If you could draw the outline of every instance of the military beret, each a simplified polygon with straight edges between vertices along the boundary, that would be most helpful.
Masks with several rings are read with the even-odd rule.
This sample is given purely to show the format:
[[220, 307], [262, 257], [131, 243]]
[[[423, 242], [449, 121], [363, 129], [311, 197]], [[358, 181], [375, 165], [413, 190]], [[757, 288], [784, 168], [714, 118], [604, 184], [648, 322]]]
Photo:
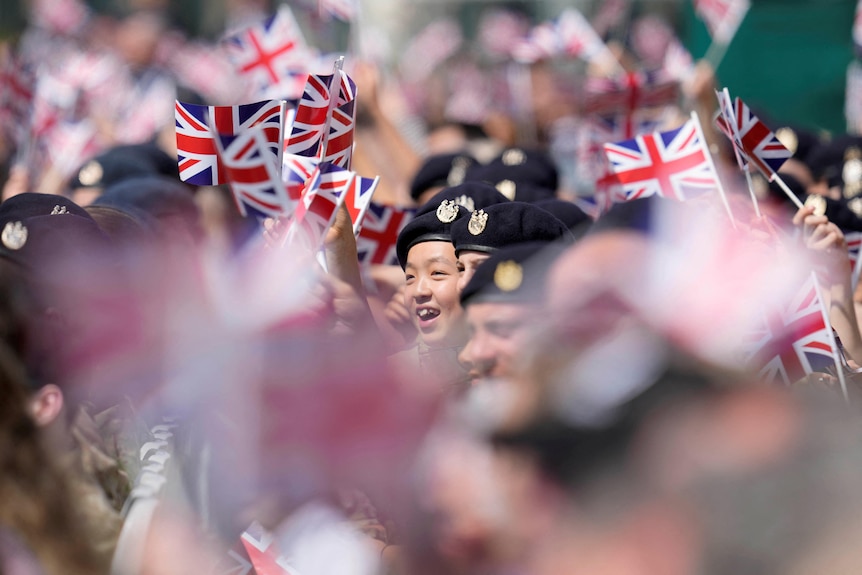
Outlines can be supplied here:
[[496, 186], [499, 182], [509, 180], [518, 184], [532, 184], [542, 189], [550, 190], [552, 196], [558, 186], [558, 170], [550, 156], [538, 150], [526, 150], [518, 148], [507, 148], [499, 156], [487, 164], [473, 166], [467, 170], [466, 180], [485, 181], [491, 183]]
[[486, 183], [473, 181], [443, 189], [417, 210], [417, 216], [435, 211], [442, 201], [450, 200], [470, 211], [487, 207], [494, 204], [507, 203], [509, 200], [492, 186]]
[[149, 217], [157, 219], [169, 215], [180, 215], [195, 221], [198, 217], [198, 208], [195, 203], [193, 195], [187, 187], [179, 181], [168, 177], [153, 174], [144, 176], [129, 178], [107, 187], [104, 192], [94, 203], [95, 205], [116, 207], [128, 211], [137, 217], [142, 213]]
[[85, 209], [66, 197], [53, 194], [32, 193], [28, 192], [13, 196], [0, 203], [0, 226], [11, 220], [24, 220], [32, 217], [62, 214], [71, 214], [88, 219], [92, 219]]
[[107, 237], [99, 228], [93, 219], [68, 213], [60, 213], [53, 215], [39, 215], [20, 220], [7, 220], [0, 231], [0, 257], [10, 260], [30, 270], [41, 272], [56, 262], [68, 263], [78, 258], [107, 252], [109, 245]]
[[467, 216], [470, 211], [450, 200], [443, 200], [434, 212], [430, 211], [416, 217], [406, 224], [399, 234], [396, 243], [396, 254], [403, 270], [406, 266], [408, 253], [411, 248], [417, 244], [429, 241], [440, 241], [451, 242], [451, 224], [459, 219]]
[[582, 210], [576, 205], [569, 201], [557, 198], [553, 198], [533, 202], [533, 205], [545, 210], [549, 212], [565, 224], [569, 230], [574, 230], [591, 223], [592, 219]]
[[448, 187], [455, 186], [463, 182], [468, 168], [477, 163], [473, 157], [465, 153], [435, 155], [427, 158], [414, 176], [410, 186], [411, 197], [415, 200], [419, 198], [422, 193], [436, 186], [444, 186]]
[[[649, 236], [653, 230], [657, 202], [662, 200], [657, 196], [649, 196], [647, 197], [614, 204], [608, 211], [600, 216], [589, 228], [587, 235], [593, 235], [610, 231], [629, 231], [638, 232]], [[665, 201], [664, 205], [669, 209], [683, 204]]]
[[104, 188], [128, 178], [162, 173], [156, 161], [146, 154], [135, 148], [123, 147], [116, 147], [106, 151], [85, 162], [78, 170], [68, 186], [72, 189], [79, 188]]
[[471, 250], [491, 253], [507, 246], [528, 242], [550, 242], [558, 240], [574, 241], [574, 237], [565, 224], [549, 212], [533, 205], [522, 202], [509, 202], [502, 204], [496, 204], [483, 209], [473, 211], [469, 218], [464, 218], [452, 224], [451, 235], [456, 254], [463, 250]]
[[542, 300], [545, 280], [552, 264], [566, 247], [558, 243], [531, 242], [509, 246], [495, 252], [477, 268], [474, 274], [460, 295], [461, 306], [465, 306], [471, 303], [495, 302], [502, 303], [538, 303]]

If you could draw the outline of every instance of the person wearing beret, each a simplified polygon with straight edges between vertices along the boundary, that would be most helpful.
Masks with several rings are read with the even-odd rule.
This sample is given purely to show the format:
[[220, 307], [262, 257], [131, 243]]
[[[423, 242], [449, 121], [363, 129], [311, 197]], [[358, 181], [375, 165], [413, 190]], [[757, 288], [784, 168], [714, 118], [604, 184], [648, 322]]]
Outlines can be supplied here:
[[417, 209], [416, 216], [435, 211], [443, 200], [450, 200], [470, 211], [481, 209], [494, 204], [508, 203], [509, 199], [488, 183], [475, 181], [471, 181], [444, 188], [435, 194], [432, 198]]
[[427, 203], [433, 196], [444, 188], [455, 186], [463, 183], [467, 169], [477, 163], [473, 157], [466, 153], [437, 154], [427, 158], [413, 178], [410, 184], [410, 196], [419, 206]]
[[529, 242], [506, 247], [493, 253], [476, 272], [461, 293], [460, 301], [465, 310], [470, 338], [459, 356], [459, 360], [468, 369], [471, 382], [476, 385], [489, 378], [506, 378], [512, 375], [531, 332], [531, 327], [542, 305], [544, 284], [550, 266], [563, 249], [560, 244], [544, 242]]
[[534, 205], [516, 201], [493, 205], [482, 209], [474, 210], [470, 217], [459, 220], [452, 225], [452, 241], [457, 258], [460, 277], [458, 282], [459, 290], [463, 290], [476, 272], [477, 268], [497, 250], [520, 243], [560, 241], [566, 243], [574, 242], [574, 237], [565, 224], [550, 213]]
[[457, 261], [451, 241], [451, 225], [457, 220], [468, 217], [469, 212], [451, 200], [443, 200], [435, 210], [416, 217], [405, 226], [398, 237], [396, 245], [397, 256], [405, 275], [404, 304], [418, 332], [417, 345], [397, 355], [408, 359], [410, 369], [415, 369], [417, 362], [422, 374], [439, 387], [460, 389], [466, 382], [466, 373], [456, 358], [466, 340], [463, 312], [459, 301]]

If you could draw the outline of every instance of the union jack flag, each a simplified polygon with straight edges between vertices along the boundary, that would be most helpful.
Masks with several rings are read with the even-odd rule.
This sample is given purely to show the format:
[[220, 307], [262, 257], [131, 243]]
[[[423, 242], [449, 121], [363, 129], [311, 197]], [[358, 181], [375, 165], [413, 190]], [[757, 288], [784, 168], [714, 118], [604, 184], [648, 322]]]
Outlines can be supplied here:
[[763, 320], [746, 341], [744, 353], [748, 365], [759, 372], [765, 379], [789, 385], [814, 372], [822, 372], [831, 367], [839, 369], [834, 338], [815, 275], [812, 273], [791, 300], [764, 314]]
[[657, 194], [664, 197], [682, 200], [719, 188], [720, 183], [696, 121], [692, 119], [679, 128], [669, 131], [640, 135], [633, 139], [607, 144], [604, 148], [612, 170], [622, 186], [628, 200]]
[[[723, 100], [721, 117], [716, 119], [716, 123], [723, 133], [730, 138], [742, 159], [752, 162], [761, 172], [764, 176], [771, 180], [784, 162], [792, 156], [791, 152], [782, 144], [771, 130], [750, 111], [749, 107], [737, 96], [733, 108], [727, 109], [727, 102]], [[733, 123], [733, 129], [729, 126]]]
[[358, 176], [354, 176], [347, 189], [344, 202], [353, 223], [353, 227], [354, 235], [358, 235], [361, 229], [363, 219], [369, 207], [370, 203], [379, 181], [379, 177], [371, 179]]
[[544, 59], [564, 55], [582, 59], [591, 62], [604, 58], [613, 57], [608, 48], [581, 13], [575, 9], [566, 9], [554, 21], [541, 23], [533, 28], [525, 39], [517, 42], [511, 54], [518, 62], [531, 63]]
[[224, 179], [229, 182], [239, 211], [245, 216], [252, 215], [264, 218], [277, 218], [291, 213], [296, 204], [288, 195], [286, 188], [280, 177], [277, 160], [272, 153], [272, 145], [266, 127], [259, 125], [242, 131], [237, 135], [215, 134], [215, 141], [223, 170]]
[[32, 71], [20, 58], [8, 51], [0, 52], [0, 113], [9, 114], [19, 120], [26, 118], [31, 107], [34, 96], [36, 78]]
[[595, 182], [592, 195], [582, 195], [575, 197], [572, 201], [588, 215], [595, 220], [610, 209], [614, 203], [620, 203], [627, 200], [627, 196], [616, 175], [610, 168], [607, 158], [603, 156], [598, 162], [602, 170], [599, 177], [595, 178]]
[[229, 136], [235, 136], [256, 126], [260, 126], [267, 143], [266, 150], [273, 155], [277, 166], [280, 158], [282, 133], [281, 126], [283, 106], [277, 99], [234, 106], [204, 106], [176, 101], [175, 106], [176, 138], [180, 180], [197, 185], [215, 185], [227, 183], [217, 152], [213, 133]]
[[377, 203], [372, 201], [369, 205], [356, 240], [359, 259], [361, 265], [398, 265], [396, 246], [398, 235], [405, 225], [415, 216], [416, 208], [402, 208]]
[[607, 46], [601, 39], [580, 11], [570, 8], [561, 13], [556, 22], [557, 31], [561, 45], [564, 54], [592, 62], [609, 56], [614, 59]]
[[306, 157], [293, 154], [284, 154], [282, 168], [282, 179], [286, 186], [289, 197], [295, 201], [299, 201], [308, 183], [314, 175], [319, 163], [316, 159]]
[[667, 77], [661, 73], [650, 73], [639, 71], [627, 73], [624, 77], [611, 80], [596, 78], [587, 83], [587, 94], [584, 105], [585, 113], [603, 116], [620, 116], [618, 122], [622, 128], [623, 137], [630, 138], [638, 133], [640, 120], [637, 116], [646, 114], [646, 109], [664, 107], [675, 104], [680, 94], [680, 86], [678, 80]]
[[225, 43], [239, 75], [246, 77], [252, 86], [251, 95], [258, 97], [285, 98], [297, 98], [297, 76], [303, 77], [307, 72], [307, 64], [311, 55], [291, 9], [283, 2], [276, 13], [260, 24], [249, 27], [226, 38]]
[[694, 0], [694, 9], [706, 25], [714, 42], [727, 45], [731, 41], [750, 7], [750, 0]]
[[349, 171], [328, 163], [321, 163], [314, 172], [301, 201], [297, 206], [287, 239], [288, 243], [296, 243], [306, 246], [310, 251], [315, 251], [323, 246], [326, 234], [333, 223], [338, 209], [345, 199], [345, 192], [355, 174]]
[[[335, 98], [330, 97], [336, 75], [309, 75], [302, 97], [298, 104], [291, 131], [285, 147], [285, 153], [322, 159], [328, 156], [349, 164], [352, 148], [354, 120], [353, 115], [353, 104], [356, 94], [356, 84], [345, 74], [339, 71], [337, 83], [337, 94]], [[330, 138], [334, 140], [332, 149], [327, 149]]]

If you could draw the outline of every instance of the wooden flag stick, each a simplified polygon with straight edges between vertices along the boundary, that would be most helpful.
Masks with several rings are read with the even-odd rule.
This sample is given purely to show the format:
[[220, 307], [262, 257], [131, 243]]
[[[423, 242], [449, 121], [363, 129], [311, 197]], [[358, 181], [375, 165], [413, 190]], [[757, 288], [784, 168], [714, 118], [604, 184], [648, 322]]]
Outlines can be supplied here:
[[798, 209], [802, 209], [804, 206], [800, 199], [792, 192], [786, 184], [780, 177], [777, 173], [773, 173], [769, 180], [770, 182], [775, 181], [784, 192], [787, 196], [795, 205]]
[[691, 118], [695, 125], [701, 142], [703, 143], [704, 154], [711, 169], [715, 175], [718, 186], [718, 191], [733, 226], [735, 230], [737, 228], [734, 217], [717, 171], [708, 148], [706, 145], [706, 141], [700, 121], [696, 111], [691, 111]]

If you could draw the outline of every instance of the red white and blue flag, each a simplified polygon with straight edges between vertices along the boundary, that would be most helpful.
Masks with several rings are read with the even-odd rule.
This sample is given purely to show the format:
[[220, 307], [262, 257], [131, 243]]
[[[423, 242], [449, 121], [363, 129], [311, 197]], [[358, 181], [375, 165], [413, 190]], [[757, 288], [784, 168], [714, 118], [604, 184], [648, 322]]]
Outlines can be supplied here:
[[694, 0], [694, 7], [696, 12], [706, 25], [714, 42], [725, 44], [729, 44], [743, 20], [750, 7], [750, 0]]
[[320, 163], [309, 181], [307, 188], [296, 208], [287, 239], [288, 243], [304, 245], [311, 251], [316, 251], [323, 246], [326, 234], [334, 222], [338, 209], [344, 201], [346, 190], [354, 176], [352, 172], [328, 163]]
[[605, 145], [604, 149], [610, 163], [610, 167], [623, 189], [627, 200], [656, 195], [679, 200], [683, 200], [720, 188], [720, 183], [696, 120], [692, 119], [679, 128], [669, 131], [640, 135], [635, 138]]
[[215, 141], [221, 161], [224, 179], [229, 182], [239, 211], [245, 216], [253, 215], [262, 218], [276, 218], [288, 215], [295, 209], [297, 203], [288, 196], [286, 188], [281, 179], [277, 157], [272, 154], [272, 144], [264, 126], [260, 125], [242, 131], [237, 135], [215, 134]]
[[[302, 97], [298, 104], [290, 135], [285, 144], [285, 153], [315, 158], [325, 161], [329, 161], [345, 168], [349, 168], [352, 153], [354, 126], [354, 105], [356, 94], [356, 84], [344, 73], [339, 71], [337, 75], [309, 75]], [[332, 98], [333, 89], [337, 90]]]
[[362, 223], [378, 184], [380, 178], [366, 178], [356, 175], [352, 180], [347, 188], [344, 202], [352, 221], [353, 227], [354, 235], [358, 235], [361, 229]]
[[372, 201], [369, 205], [356, 240], [360, 265], [398, 265], [396, 246], [398, 235], [405, 225], [415, 216], [416, 208], [402, 208], [389, 205], [379, 204]]
[[525, 63], [532, 63], [542, 59], [564, 56], [579, 58], [589, 62], [595, 62], [603, 59], [614, 61], [614, 56], [579, 10], [571, 8], [564, 10], [554, 21], [542, 23], [533, 28], [526, 38], [517, 43], [512, 51], [513, 58], [517, 61]]
[[611, 116], [618, 118], [617, 122], [621, 128], [623, 137], [630, 138], [639, 133], [645, 120], [639, 116], [649, 117], [645, 112], [649, 109], [662, 108], [676, 103], [680, 95], [679, 81], [661, 73], [650, 73], [639, 71], [627, 73], [624, 77], [613, 79], [592, 79], [587, 85], [587, 94], [584, 104], [584, 112], [606, 117]]
[[[792, 152], [785, 147], [768, 127], [752, 113], [750, 109], [741, 99], [737, 97], [734, 105], [728, 112], [726, 99], [720, 98], [723, 103], [720, 117], [716, 119], [716, 123], [722, 132], [730, 138], [742, 159], [752, 162], [764, 176], [771, 180], [783, 163], [792, 156]], [[732, 112], [733, 116], [729, 117]]]
[[789, 385], [814, 372], [823, 372], [829, 368], [840, 369], [838, 362], [834, 337], [814, 273], [813, 272], [789, 302], [765, 313], [761, 324], [752, 332], [745, 345], [746, 363], [767, 380]]
[[295, 201], [299, 201], [309, 181], [315, 173], [319, 163], [316, 159], [292, 154], [284, 154], [282, 168], [282, 181], [285, 183], [289, 197]]
[[312, 52], [308, 48], [296, 19], [288, 6], [282, 3], [276, 13], [261, 23], [247, 28], [226, 38], [225, 45], [238, 73], [251, 87], [250, 94], [254, 97], [279, 98], [291, 99], [299, 97]]
[[204, 106], [176, 101], [175, 108], [176, 134], [179, 174], [182, 181], [197, 185], [216, 185], [228, 182], [220, 164], [213, 133], [229, 136], [236, 136], [253, 127], [259, 127], [266, 141], [266, 150], [271, 156], [278, 167], [281, 155], [283, 103], [275, 99], [248, 104], [233, 106]]

